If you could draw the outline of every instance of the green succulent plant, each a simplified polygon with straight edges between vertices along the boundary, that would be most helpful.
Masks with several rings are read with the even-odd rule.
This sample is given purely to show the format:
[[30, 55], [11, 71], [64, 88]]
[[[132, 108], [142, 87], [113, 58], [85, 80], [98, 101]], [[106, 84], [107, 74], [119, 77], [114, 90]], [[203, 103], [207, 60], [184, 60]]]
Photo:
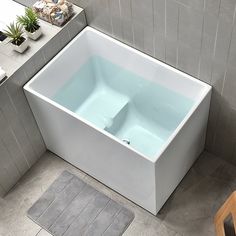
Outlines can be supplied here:
[[4, 35], [10, 38], [10, 42], [14, 44], [19, 46], [25, 39], [23, 36], [23, 32], [22, 27], [20, 24], [16, 23], [12, 22], [14, 23], [11, 23], [11, 24], [7, 26], [7, 29], [3, 31]]
[[17, 22], [22, 25], [25, 29], [27, 31], [31, 33], [35, 32], [40, 27], [39, 24], [37, 13], [31, 8], [26, 8], [25, 11], [25, 15], [23, 16], [18, 16], [17, 18]]

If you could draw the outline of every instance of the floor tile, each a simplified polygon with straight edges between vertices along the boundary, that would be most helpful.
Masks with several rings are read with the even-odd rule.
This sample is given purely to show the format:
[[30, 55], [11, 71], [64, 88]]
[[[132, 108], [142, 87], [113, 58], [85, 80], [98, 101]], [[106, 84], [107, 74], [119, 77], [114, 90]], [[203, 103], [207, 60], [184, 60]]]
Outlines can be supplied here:
[[32, 205], [65, 169], [83, 179], [86, 182], [115, 201], [134, 212], [135, 218], [124, 234], [126, 236], [191, 236], [200, 235], [209, 236], [214, 235], [214, 229], [213, 220], [215, 213], [231, 192], [236, 189], [236, 167], [206, 152], [202, 154], [194, 165], [187, 174], [163, 207], [156, 217], [119, 194], [83, 172], [66, 162], [52, 153], [46, 152], [42, 157], [23, 177], [4, 199], [0, 199], [0, 236], [48, 236], [51, 235], [25, 216], [26, 212]]

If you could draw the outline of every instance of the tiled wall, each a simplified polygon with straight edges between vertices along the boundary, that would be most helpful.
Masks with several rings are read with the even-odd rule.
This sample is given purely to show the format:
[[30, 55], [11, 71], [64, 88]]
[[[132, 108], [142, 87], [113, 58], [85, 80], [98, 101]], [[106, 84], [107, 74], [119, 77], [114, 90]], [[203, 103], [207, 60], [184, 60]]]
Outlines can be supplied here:
[[13, 76], [10, 80], [0, 87], [0, 163], [0, 196], [3, 196], [16, 182], [36, 161], [44, 152], [46, 149], [42, 138], [22, 90], [19, 85], [24, 81], [25, 82], [27, 78], [25, 72], [22, 70], [17, 73], [17, 76]]
[[[236, 164], [236, 51], [235, 0], [70, 0], [80, 6], [85, 8], [88, 24], [128, 44], [200, 79], [214, 86], [207, 135], [206, 149], [219, 156]], [[27, 4], [32, 4], [36, 0], [17, 0]]]
[[236, 45], [235, 0], [73, 0], [73, 2], [85, 8], [87, 17], [88, 24], [140, 50], [204, 81], [214, 86], [208, 128], [206, 147], [207, 150], [232, 162], [236, 163]]
[[[54, 56], [80, 31], [86, 26], [85, 14], [79, 14], [65, 27], [58, 33], [31, 58], [13, 75], [2, 85], [0, 87], [0, 197], [5, 195], [7, 192], [17, 181], [38, 159], [45, 151], [46, 147], [29, 106], [23, 91], [23, 85], [38, 71]], [[45, 29], [44, 32], [46, 35]]]

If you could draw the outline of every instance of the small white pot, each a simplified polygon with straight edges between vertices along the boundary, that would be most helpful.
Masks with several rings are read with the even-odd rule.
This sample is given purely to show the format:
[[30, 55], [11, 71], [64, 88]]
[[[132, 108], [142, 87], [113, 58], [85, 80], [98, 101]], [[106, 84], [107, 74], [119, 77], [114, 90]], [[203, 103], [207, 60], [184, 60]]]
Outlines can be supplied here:
[[40, 26], [37, 31], [36, 29], [35, 33], [34, 31], [33, 33], [26, 31], [25, 32], [29, 38], [33, 39], [31, 40], [36, 40], [42, 35], [42, 31]]
[[10, 44], [13, 49], [14, 50], [20, 53], [22, 53], [28, 48], [29, 44], [28, 40], [29, 39], [25, 38], [24, 42], [18, 46], [12, 43]]

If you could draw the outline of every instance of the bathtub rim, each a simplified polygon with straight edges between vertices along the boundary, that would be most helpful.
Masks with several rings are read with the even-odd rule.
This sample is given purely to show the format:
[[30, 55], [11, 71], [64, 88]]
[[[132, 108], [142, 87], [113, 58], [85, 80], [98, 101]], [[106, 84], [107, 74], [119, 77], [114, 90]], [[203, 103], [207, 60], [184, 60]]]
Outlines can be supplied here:
[[[53, 58], [40, 70], [25, 84], [23, 88], [30, 93], [38, 97], [46, 102], [71, 115], [75, 118], [88, 125], [124, 146], [130, 149], [139, 155], [151, 162], [156, 163], [160, 156], [164, 153], [167, 148], [190, 118], [207, 95], [209, 93], [211, 93], [212, 87], [208, 84], [202, 81], [163, 62], [146, 54], [111, 37], [100, 31], [89, 26], [87, 26], [73, 39]], [[31, 85], [35, 80], [39, 79], [40, 74], [44, 71], [60, 57], [79, 37], [83, 36], [88, 31], [89, 31], [99, 35], [99, 36], [104, 38], [121, 47], [123, 47], [127, 50], [134, 53], [138, 56], [144, 57], [145, 59], [153, 62], [158, 64], [163, 67], [167, 70], [170, 70], [176, 73], [181, 75], [187, 79], [189, 79], [195, 83], [199, 83], [202, 87], [200, 91], [199, 90], [199, 95], [198, 99], [194, 103], [194, 104], [179, 124], [174, 130], [165, 142], [164, 142], [159, 151], [157, 151], [155, 155], [151, 157], [149, 157], [130, 146], [125, 144], [125, 143], [114, 135], [110, 134], [108, 131], [101, 129], [97, 127], [92, 123], [85, 119], [79, 115], [71, 111], [65, 107], [33, 89]]]

